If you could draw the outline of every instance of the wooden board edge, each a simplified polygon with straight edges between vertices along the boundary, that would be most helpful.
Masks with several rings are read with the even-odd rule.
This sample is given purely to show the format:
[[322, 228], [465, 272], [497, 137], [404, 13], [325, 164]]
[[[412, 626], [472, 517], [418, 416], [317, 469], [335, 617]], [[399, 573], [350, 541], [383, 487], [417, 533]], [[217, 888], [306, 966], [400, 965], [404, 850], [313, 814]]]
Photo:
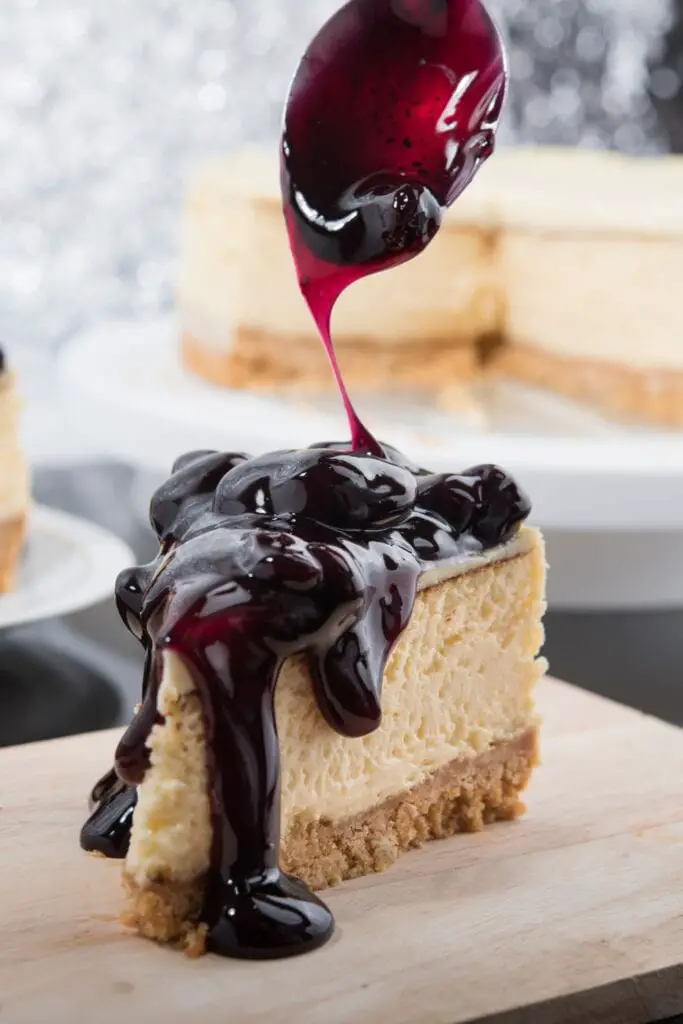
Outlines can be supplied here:
[[454, 1020], [453, 1024], [531, 1024], [593, 1024], [661, 1024], [676, 1014], [683, 1013], [683, 964], [674, 964], [667, 968], [626, 978], [604, 985], [496, 1014], [463, 1021]]

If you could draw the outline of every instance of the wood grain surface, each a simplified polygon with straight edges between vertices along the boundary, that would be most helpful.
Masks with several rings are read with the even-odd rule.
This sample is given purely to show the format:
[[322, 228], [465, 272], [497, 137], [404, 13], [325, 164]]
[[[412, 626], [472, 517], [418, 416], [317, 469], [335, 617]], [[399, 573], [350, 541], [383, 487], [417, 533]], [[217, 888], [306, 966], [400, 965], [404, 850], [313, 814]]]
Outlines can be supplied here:
[[390, 1022], [394, 1024], [457, 1024], [476, 1021], [542, 1024], [637, 1024], [683, 1011], [683, 731], [557, 682], [545, 681], [538, 692], [544, 718], [543, 758], [528, 795], [528, 814], [519, 822], [494, 826], [485, 833], [433, 843], [404, 857], [387, 873], [348, 883], [326, 894], [339, 924], [334, 939], [322, 951], [294, 960], [256, 964], [206, 957], [197, 962], [128, 934], [115, 920], [120, 902], [119, 865], [83, 855], [77, 845], [88, 788], [109, 765], [117, 734], [107, 733], [0, 751], [0, 1024], [59, 1024], [83, 1019], [91, 1024], [193, 1024]]

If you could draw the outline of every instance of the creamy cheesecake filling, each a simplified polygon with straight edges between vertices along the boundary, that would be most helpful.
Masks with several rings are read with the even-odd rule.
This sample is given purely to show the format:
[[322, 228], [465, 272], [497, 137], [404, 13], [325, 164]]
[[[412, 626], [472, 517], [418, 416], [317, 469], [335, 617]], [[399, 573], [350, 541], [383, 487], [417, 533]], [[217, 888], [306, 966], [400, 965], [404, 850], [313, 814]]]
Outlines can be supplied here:
[[15, 585], [16, 569], [19, 561], [24, 540], [27, 508], [29, 503], [29, 485], [27, 468], [19, 445], [18, 420], [20, 401], [14, 389], [12, 376], [6, 369], [3, 353], [0, 349], [0, 465], [2, 469], [0, 473], [0, 593], [11, 591]]
[[5, 370], [0, 376], [0, 464], [2, 468], [0, 475], [0, 522], [9, 522], [20, 519], [24, 516], [28, 505], [28, 474], [19, 442], [18, 431], [18, 423], [21, 404], [19, 397], [14, 389], [12, 376]]
[[[613, 411], [639, 412], [657, 418], [657, 410], [637, 392], [667, 390], [655, 376], [648, 385], [646, 376], [652, 372], [683, 372], [683, 350], [678, 341], [683, 325], [677, 294], [678, 269], [683, 261], [683, 164], [678, 157], [632, 158], [611, 153], [529, 149], [508, 158], [498, 178], [497, 218], [499, 225], [497, 248], [497, 278], [506, 302], [504, 335], [512, 350], [505, 369], [538, 377], [538, 383], [552, 387], [553, 368], [557, 375], [555, 390], [582, 393]], [[531, 371], [526, 351], [559, 359], [557, 365]], [[618, 380], [621, 368], [644, 375], [642, 383]], [[581, 367], [596, 366], [596, 384]], [[570, 387], [562, 377], [573, 377], [572, 366], [578, 367]], [[617, 375], [610, 385], [607, 375], [611, 366]], [[515, 347], [520, 346], [520, 360], [515, 357]]]
[[666, 239], [683, 242], [683, 194], [681, 190], [681, 156], [633, 157], [613, 152], [549, 147], [521, 147], [507, 152], [504, 160], [497, 159], [493, 164], [489, 185], [496, 188], [491, 197], [496, 225], [504, 234], [507, 230], [582, 236], [603, 235], [621, 240], [625, 245], [645, 239]]
[[7, 593], [15, 587], [16, 572], [20, 557], [25, 535], [25, 517], [23, 516], [5, 520], [0, 520], [0, 594]]
[[683, 347], [680, 343], [683, 321], [677, 290], [683, 258], [683, 239], [654, 239], [592, 233], [570, 235], [554, 232], [506, 231], [500, 242], [501, 275], [507, 296], [506, 335], [509, 341], [574, 360], [595, 361], [644, 371], [655, 370], [683, 371]]

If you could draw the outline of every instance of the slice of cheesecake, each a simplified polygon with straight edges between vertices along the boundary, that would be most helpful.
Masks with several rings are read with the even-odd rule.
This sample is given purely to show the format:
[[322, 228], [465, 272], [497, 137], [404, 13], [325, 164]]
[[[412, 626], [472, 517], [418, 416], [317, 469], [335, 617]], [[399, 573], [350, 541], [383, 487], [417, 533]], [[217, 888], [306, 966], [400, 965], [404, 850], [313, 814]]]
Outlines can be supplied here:
[[[526, 528], [512, 541], [484, 557], [424, 574], [411, 619], [387, 663], [382, 690], [383, 719], [378, 730], [362, 739], [344, 738], [330, 728], [316, 705], [310, 676], [300, 658], [286, 662], [278, 683], [275, 706], [282, 765], [280, 866], [316, 890], [389, 867], [402, 852], [457, 833], [476, 831], [493, 822], [515, 818], [524, 810], [520, 798], [537, 760], [537, 722], [532, 691], [546, 665], [537, 656], [542, 640], [545, 564], [539, 533]], [[211, 858], [212, 832], [204, 722], [194, 678], [177, 654], [166, 653], [157, 707], [163, 723], [155, 726], [150, 737], [151, 765], [140, 788], [124, 875], [127, 891], [126, 923], [150, 938], [202, 948], [200, 916]]]
[[18, 423], [20, 400], [15, 390], [13, 378], [5, 366], [4, 356], [0, 350], [0, 594], [12, 589], [25, 532], [25, 525], [29, 498], [27, 470], [20, 447], [18, 435]]
[[462, 474], [429, 474], [386, 445], [371, 453], [326, 445], [256, 457], [214, 452], [189, 453], [152, 499], [151, 516], [161, 547], [153, 564], [122, 574], [117, 584], [118, 609], [147, 652], [142, 704], [117, 749], [116, 768], [94, 791], [95, 808], [81, 835], [84, 848], [126, 858], [127, 922], [150, 938], [210, 949], [234, 956], [286, 955], [320, 943], [331, 933], [332, 915], [311, 892], [390, 865], [401, 852], [427, 841], [514, 816], [537, 757], [533, 688], [545, 666], [538, 656], [544, 600], [544, 555], [539, 533], [522, 525], [530, 506], [512, 479], [495, 466], [474, 467]]
[[[212, 160], [199, 169], [189, 185], [183, 215], [178, 295], [184, 365], [192, 372], [216, 384], [232, 387], [330, 389], [332, 378], [312, 320], [295, 278], [283, 215], [276, 156], [254, 148], [230, 158]], [[478, 366], [478, 344], [499, 330], [502, 305], [492, 278], [492, 244], [487, 191], [476, 181], [450, 212], [436, 238], [420, 257], [386, 274], [373, 275], [354, 285], [340, 299], [332, 319], [335, 346], [345, 380], [355, 390], [406, 388], [436, 394], [472, 378]]]
[[677, 294], [678, 275], [683, 262], [683, 161], [680, 157], [630, 158], [595, 152], [533, 149], [507, 161], [505, 177], [500, 179], [498, 205], [501, 228], [498, 241], [499, 279], [506, 298], [505, 344], [498, 352], [498, 370], [503, 374], [587, 403], [610, 415], [678, 427], [683, 426], [683, 310]]

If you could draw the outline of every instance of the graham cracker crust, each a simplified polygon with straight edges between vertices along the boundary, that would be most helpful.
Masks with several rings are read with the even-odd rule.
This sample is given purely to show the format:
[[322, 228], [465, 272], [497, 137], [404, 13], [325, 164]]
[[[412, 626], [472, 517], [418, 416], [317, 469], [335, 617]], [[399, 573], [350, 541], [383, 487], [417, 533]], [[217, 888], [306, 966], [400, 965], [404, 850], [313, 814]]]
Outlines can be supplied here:
[[[334, 384], [322, 346], [308, 337], [286, 338], [239, 326], [222, 348], [207, 345], [186, 329], [181, 334], [181, 355], [186, 369], [211, 383], [226, 387], [270, 390], [294, 385], [301, 389], [330, 390]], [[337, 349], [337, 356], [347, 384], [359, 390], [381, 389], [385, 385], [399, 384], [417, 390], [440, 391], [454, 380], [469, 381], [475, 376], [478, 365], [478, 352], [470, 337], [459, 339], [455, 336], [447, 340], [428, 342], [421, 339], [414, 342], [377, 344], [370, 339], [345, 340]]]
[[14, 583], [15, 571], [18, 563], [25, 534], [26, 517], [22, 516], [5, 522], [0, 522], [0, 593], [6, 593], [13, 589]]
[[[537, 729], [533, 727], [513, 741], [501, 742], [477, 758], [453, 760], [420, 784], [366, 812], [342, 822], [295, 819], [281, 845], [280, 862], [282, 869], [303, 879], [315, 891], [361, 876], [388, 869], [401, 854], [430, 840], [450, 837], [457, 833], [481, 831], [487, 824], [516, 818], [525, 811], [520, 797], [538, 760]], [[197, 923], [202, 904], [203, 878], [183, 884], [158, 881], [141, 887], [124, 873], [127, 904], [121, 922], [148, 938], [177, 945], [192, 957], [205, 953], [206, 926]]]
[[594, 405], [603, 412], [625, 418], [643, 419], [666, 426], [683, 427], [683, 371], [655, 369], [636, 369], [596, 359], [586, 360], [552, 354], [524, 344], [512, 343], [501, 348], [496, 354], [494, 367], [495, 372]]

